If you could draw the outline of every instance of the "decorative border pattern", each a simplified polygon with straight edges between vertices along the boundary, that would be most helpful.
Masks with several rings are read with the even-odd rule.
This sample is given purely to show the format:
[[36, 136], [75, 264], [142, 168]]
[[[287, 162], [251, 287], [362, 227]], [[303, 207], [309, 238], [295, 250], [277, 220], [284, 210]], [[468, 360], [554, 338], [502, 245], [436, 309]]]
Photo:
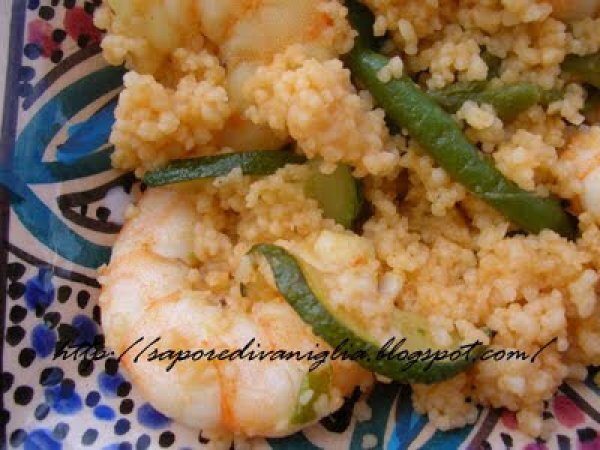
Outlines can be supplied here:
[[[123, 69], [107, 67], [99, 63], [99, 36], [90, 28], [91, 14], [100, 1], [50, 0], [13, 0], [0, 152], [0, 183], [9, 189], [0, 189], [0, 330], [4, 339], [0, 351], [3, 396], [0, 406], [0, 441], [5, 447], [46, 449], [77, 448], [135, 449], [154, 448], [209, 448], [210, 442], [202, 433], [181, 427], [145, 403], [112, 358], [100, 363], [53, 361], [51, 356], [57, 343], [69, 337], [98, 346], [103, 345], [99, 308], [95, 303], [99, 287], [92, 270], [108, 260], [111, 242], [123, 222], [120, 207], [139, 188], [133, 176], [111, 171], [109, 157], [112, 150], [107, 144]], [[548, 441], [532, 441], [516, 431], [515, 415], [504, 411], [481, 409], [477, 424], [450, 432], [435, 431], [412, 407], [410, 388], [393, 384], [376, 386], [367, 401], [373, 413], [370, 419], [360, 422], [352, 414], [360, 395], [356, 392], [339, 411], [308, 430], [285, 439], [267, 441], [272, 449], [361, 448], [375, 436], [378, 448], [467, 449], [520, 448], [539, 450], [550, 448], [591, 450], [600, 448], [600, 390], [592, 381], [598, 370], [593, 368], [585, 384], [563, 386], [556, 398], [545, 406], [544, 419], [558, 423], [558, 432]]]

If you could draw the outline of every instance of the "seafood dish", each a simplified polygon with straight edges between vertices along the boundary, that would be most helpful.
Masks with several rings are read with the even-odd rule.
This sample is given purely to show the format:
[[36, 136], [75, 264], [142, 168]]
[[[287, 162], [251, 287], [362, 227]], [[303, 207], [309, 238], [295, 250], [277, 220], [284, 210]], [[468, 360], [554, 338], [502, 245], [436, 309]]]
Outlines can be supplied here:
[[[120, 363], [134, 384], [158, 411], [228, 447], [232, 439], [288, 436], [335, 412], [357, 389], [366, 396], [377, 382], [410, 384], [414, 408], [441, 431], [464, 427], [477, 419], [480, 406], [514, 411], [519, 430], [534, 438], [552, 433], [541, 416], [544, 407], [565, 380], [582, 380], [600, 360], [600, 0], [349, 0], [107, 0], [95, 13], [95, 25], [105, 32], [101, 46], [107, 63], [127, 68], [110, 138], [113, 168], [134, 173], [146, 188], [126, 214], [126, 223], [114, 246], [110, 263], [100, 269], [102, 324], [108, 346], [122, 356]], [[141, 337], [154, 342], [154, 354], [128, 350]]]

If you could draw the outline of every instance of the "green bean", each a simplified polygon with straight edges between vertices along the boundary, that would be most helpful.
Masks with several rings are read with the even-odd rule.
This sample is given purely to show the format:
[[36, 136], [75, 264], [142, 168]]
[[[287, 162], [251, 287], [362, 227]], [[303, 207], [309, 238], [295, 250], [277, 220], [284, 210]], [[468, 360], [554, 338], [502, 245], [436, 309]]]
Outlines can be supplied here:
[[[495, 208], [518, 226], [531, 233], [537, 233], [545, 229], [550, 229], [568, 238], [574, 238], [576, 234], [574, 218], [565, 212], [558, 200], [539, 197], [518, 187], [515, 183], [508, 180], [465, 136], [453, 118], [428, 96], [407, 76], [384, 83], [379, 80], [378, 74], [382, 68], [388, 65], [390, 59], [367, 48], [365, 44], [369, 39], [359, 37], [354, 48], [346, 57], [346, 62], [354, 76], [363, 83], [377, 102], [392, 120], [420, 144], [449, 175], [462, 184], [471, 192]], [[364, 24], [373, 19], [360, 16], [366, 12], [363, 6], [349, 17], [360, 32], [368, 29]], [[356, 6], [357, 2], [350, 0], [347, 4], [352, 11]]]
[[509, 120], [515, 117], [520, 113], [537, 104], [547, 105], [552, 102], [560, 99], [561, 95], [558, 91], [547, 91], [532, 83], [518, 83], [495, 87], [491, 86], [488, 81], [475, 81], [471, 82], [461, 82], [450, 85], [442, 89], [428, 92], [431, 97], [447, 111], [451, 113], [457, 112], [466, 101], [473, 101], [479, 104], [491, 104], [500, 118], [504, 120]]
[[597, 88], [600, 88], [600, 53], [585, 56], [569, 55], [567, 57], [561, 66], [562, 70], [572, 75], [577, 80], [591, 85]]
[[234, 153], [174, 161], [165, 167], [145, 174], [143, 182], [152, 187], [186, 182], [201, 179], [224, 176], [239, 167], [244, 175], [269, 175], [288, 164], [300, 164], [306, 162], [305, 158], [290, 151], [256, 151], [250, 152]]

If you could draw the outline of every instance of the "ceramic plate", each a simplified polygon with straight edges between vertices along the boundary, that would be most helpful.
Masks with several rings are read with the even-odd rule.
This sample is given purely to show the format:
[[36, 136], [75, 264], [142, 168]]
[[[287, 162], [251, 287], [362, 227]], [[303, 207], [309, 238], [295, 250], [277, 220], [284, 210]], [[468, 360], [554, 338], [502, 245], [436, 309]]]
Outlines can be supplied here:
[[[92, 26], [92, 14], [100, 1], [16, 0], [4, 3], [3, 22], [10, 22], [8, 53], [0, 71], [7, 70], [0, 155], [0, 183], [7, 187], [2, 200], [2, 243], [0, 287], [3, 341], [1, 359], [3, 406], [1, 417], [2, 439], [7, 448], [43, 449], [108, 449], [211, 448], [211, 443], [200, 431], [183, 428], [147, 404], [114, 360], [78, 361], [54, 359], [56, 344], [68, 339], [99, 345], [103, 344], [95, 269], [109, 259], [110, 247], [123, 222], [124, 208], [139, 188], [132, 175], [111, 170], [108, 139], [124, 70], [106, 66], [99, 52], [100, 33]], [[600, 448], [600, 390], [592, 381], [597, 371], [591, 369], [587, 383], [562, 386], [556, 398], [545, 406], [544, 419], [554, 423], [557, 431], [545, 441], [534, 441], [515, 431], [515, 416], [509, 412], [481, 409], [476, 425], [451, 432], [437, 432], [412, 408], [408, 386], [378, 385], [367, 400], [373, 411], [370, 420], [358, 421], [352, 415], [357, 396], [348, 399], [342, 409], [312, 428], [287, 439], [256, 442], [259, 447], [279, 449], [361, 449], [376, 444], [376, 448], [471, 449], [570, 449], [591, 450]]]

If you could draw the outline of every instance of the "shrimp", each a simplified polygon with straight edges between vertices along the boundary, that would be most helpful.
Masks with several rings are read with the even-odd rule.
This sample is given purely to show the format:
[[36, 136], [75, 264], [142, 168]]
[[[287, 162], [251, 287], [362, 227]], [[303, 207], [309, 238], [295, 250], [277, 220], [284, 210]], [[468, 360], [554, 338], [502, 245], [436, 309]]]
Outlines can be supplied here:
[[284, 51], [291, 45], [301, 44], [310, 50], [311, 55], [326, 59], [347, 52], [353, 44], [354, 33], [345, 18], [347, 9], [336, 0], [311, 0], [299, 2], [292, 0], [197, 0], [172, 1], [168, 0], [110, 0], [96, 14], [95, 21], [98, 27], [109, 32], [103, 43], [104, 54], [109, 63], [118, 65], [127, 62], [129, 66], [140, 72], [154, 74], [163, 69], [169, 71], [169, 59], [177, 49], [183, 48], [197, 52], [204, 48], [218, 53], [228, 68], [237, 66], [240, 62], [269, 63], [275, 55]]
[[[198, 1], [136, 0], [131, 1], [111, 0], [96, 13], [96, 25], [109, 31], [102, 44], [105, 58], [109, 63], [118, 65], [123, 63], [142, 75], [151, 75], [154, 79], [131, 76], [118, 110], [117, 123], [111, 141], [116, 149], [112, 164], [121, 169], [136, 169], [138, 174], [165, 164], [168, 160], [217, 153], [225, 148], [240, 151], [260, 149], [273, 150], [281, 148], [288, 140], [287, 133], [247, 119], [245, 113], [250, 103], [243, 95], [243, 86], [261, 65], [270, 63], [274, 56], [295, 44], [302, 45], [308, 55], [322, 59], [334, 57], [349, 50], [353, 43], [354, 33], [345, 18], [346, 8], [335, 0], [314, 0], [298, 2], [291, 0]], [[162, 101], [155, 101], [158, 91]], [[134, 80], [144, 81], [140, 87]]]
[[562, 184], [573, 200], [575, 209], [579, 212], [590, 212], [596, 220], [600, 222], [600, 126], [588, 127], [583, 127], [572, 136], [566, 150], [561, 154], [559, 164]]
[[261, 148], [270, 149], [281, 147], [288, 137], [286, 133], [247, 119], [244, 113], [250, 105], [250, 100], [244, 93], [244, 87], [259, 68], [272, 62], [274, 57], [293, 45], [300, 45], [307, 56], [323, 60], [333, 58], [350, 50], [354, 41], [354, 33], [345, 18], [347, 12], [345, 7], [335, 0], [311, 0], [305, 1], [283, 0], [227, 0], [223, 1], [199, 0], [198, 5], [202, 32], [219, 50], [219, 55], [227, 67], [227, 87], [234, 114], [221, 135], [221, 145], [241, 150]]
[[574, 21], [584, 19], [588, 17], [593, 17], [600, 11], [600, 0], [546, 0], [553, 7], [553, 16], [561, 20], [570, 21]]
[[305, 1], [287, 0], [226, 0], [217, 2], [212, 0], [199, 0], [202, 33], [219, 46], [222, 59], [229, 65], [235, 66], [242, 62], [260, 62], [264, 64], [270, 63], [275, 55], [281, 53], [294, 44], [302, 44], [310, 55], [319, 59], [328, 59], [349, 51], [353, 45], [354, 33], [345, 19], [347, 10], [337, 0], [309, 0]]
[[205, 41], [198, 28], [199, 18], [195, 0], [170, 1], [164, 0], [108, 0], [96, 13], [94, 19], [96, 26], [109, 32], [102, 43], [105, 58], [110, 64], [119, 65], [126, 62], [128, 66], [144, 74], [155, 74], [167, 63], [171, 54], [178, 48], [188, 48], [198, 50], [204, 47]]
[[[212, 209], [202, 215], [197, 202], [205, 202], [207, 197], [176, 189], [154, 189], [146, 192], [130, 217], [115, 245], [110, 265], [100, 270], [102, 319], [108, 345], [118, 354], [124, 353], [121, 363], [133, 382], [157, 409], [188, 426], [225, 439], [234, 435], [247, 437], [262, 436], [274, 437], [287, 435], [309, 424], [293, 421], [295, 411], [313, 395], [319, 395], [314, 404], [313, 422], [336, 410], [356, 386], [369, 386], [373, 377], [353, 361], [327, 361], [318, 370], [331, 370], [330, 385], [322, 392], [303, 392], [302, 387], [312, 362], [305, 360], [258, 361], [238, 360], [211, 361], [190, 359], [173, 364], [173, 360], [150, 361], [151, 350], [166, 351], [243, 349], [250, 342], [255, 342], [252, 350], [320, 351], [328, 348], [296, 314], [274, 289], [259, 289], [261, 295], [250, 300], [242, 296], [227, 276], [210, 289], [199, 274], [205, 266], [217, 267], [230, 257], [215, 249], [207, 249], [205, 254], [215, 254], [199, 263], [194, 253], [194, 236], [200, 225], [203, 233], [216, 233], [209, 245], [225, 238], [206, 224], [212, 221], [228, 220]], [[158, 337], [162, 338], [144, 356], [136, 358], [142, 348]], [[133, 350], [126, 350], [142, 336], [146, 338]], [[232, 255], [247, 254], [246, 246], [243, 252], [230, 248]]]
[[[283, 0], [228, 0], [216, 2], [211, 0], [199, 0], [198, 4], [202, 33], [218, 47], [220, 57], [228, 68], [227, 86], [233, 108], [238, 114], [234, 115], [237, 123], [249, 137], [263, 136], [265, 141], [270, 141], [264, 130], [271, 128], [247, 120], [244, 113], [250, 105], [250, 99], [244, 93], [245, 86], [260, 67], [270, 64], [277, 55], [283, 53], [291, 46], [300, 46], [307, 58], [315, 58], [322, 61], [333, 58], [347, 52], [352, 48], [355, 34], [346, 19], [347, 10], [338, 0], [311, 0], [305, 1]], [[286, 134], [273, 130], [270, 136], [279, 136], [279, 142], [283, 141]]]

